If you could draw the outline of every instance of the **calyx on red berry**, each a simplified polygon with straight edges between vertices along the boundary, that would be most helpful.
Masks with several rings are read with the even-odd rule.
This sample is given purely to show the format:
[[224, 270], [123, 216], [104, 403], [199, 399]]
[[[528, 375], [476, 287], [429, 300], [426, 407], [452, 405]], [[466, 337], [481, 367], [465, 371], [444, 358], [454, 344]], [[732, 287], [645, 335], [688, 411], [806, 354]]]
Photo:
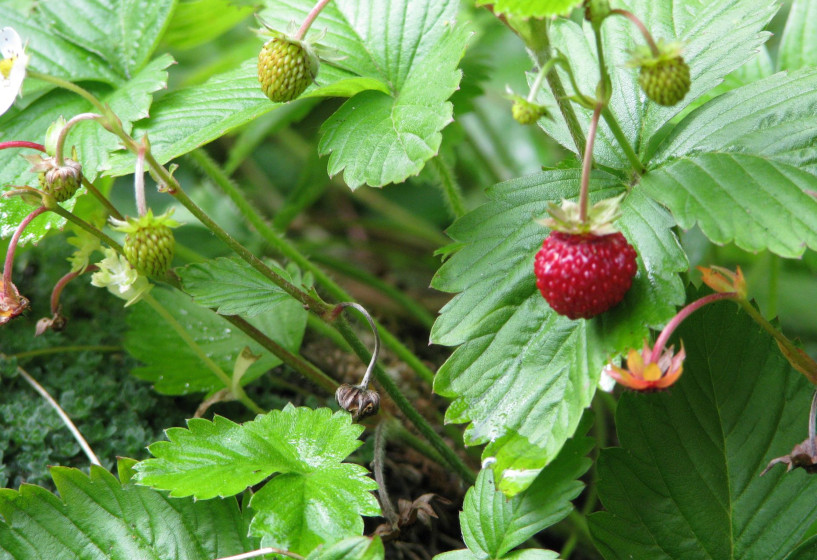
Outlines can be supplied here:
[[576, 202], [564, 201], [561, 207], [551, 203], [549, 210], [551, 218], [541, 222], [552, 229], [535, 258], [534, 270], [536, 277], [536, 283], [542, 295], [554, 311], [571, 319], [594, 317], [617, 305], [625, 296], [637, 271], [636, 252], [623, 235], [612, 227], [612, 221], [619, 216], [618, 207], [621, 197], [603, 200], [589, 209], [587, 220], [582, 221], [579, 217], [579, 206]]

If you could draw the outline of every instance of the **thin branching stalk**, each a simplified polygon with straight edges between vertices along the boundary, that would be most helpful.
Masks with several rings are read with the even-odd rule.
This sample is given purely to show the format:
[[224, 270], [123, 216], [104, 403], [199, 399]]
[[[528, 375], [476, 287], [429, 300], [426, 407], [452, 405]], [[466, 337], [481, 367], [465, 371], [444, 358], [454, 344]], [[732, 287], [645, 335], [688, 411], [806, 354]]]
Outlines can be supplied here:
[[26, 227], [37, 217], [42, 214], [47, 210], [43, 205], [30, 213], [22, 220], [16, 229], [9, 243], [3, 270], [3, 298], [8, 297], [12, 289], [12, 276], [14, 255], [21, 236]]
[[48, 209], [78, 226], [85, 231], [96, 237], [108, 245], [118, 253], [123, 254], [122, 246], [103, 232], [88, 223], [69, 211], [56, 204], [52, 207]]
[[46, 355], [77, 352], [119, 352], [124, 350], [121, 346], [102, 345], [73, 345], [69, 346], [65, 346], [51, 347], [14, 354], [8, 357], [19, 360]]
[[91, 183], [83, 174], [82, 181], [83, 186], [106, 208], [110, 215], [119, 220], [124, 221], [124, 217], [103, 194], [99, 191], [93, 183]]
[[380, 422], [375, 430], [374, 449], [374, 454], [372, 464], [372, 468], [375, 480], [378, 485], [378, 494], [384, 518], [390, 523], [393, 528], [397, 526], [398, 520], [398, 516], [390, 499], [386, 486], [383, 471], [385, 460], [386, 432], [387, 433], [386, 422]]
[[319, 0], [311, 10], [296, 33], [293, 39], [301, 40], [305, 37], [306, 33], [320, 13], [331, 0]]
[[223, 557], [215, 560], [245, 560], [271, 554], [277, 554], [298, 560], [304, 560], [304, 557], [295, 553], [285, 550], [272, 547], [267, 547], [265, 548], [259, 549], [249, 552], [227, 557]]
[[71, 128], [78, 123], [89, 120], [98, 120], [104, 117], [95, 113], [81, 113], [71, 118], [61, 129], [56, 142], [55, 157], [57, 165], [61, 167], [65, 166], [64, 145]]
[[440, 178], [440, 185], [446, 205], [455, 219], [463, 216], [466, 212], [465, 205], [460, 185], [456, 181], [453, 171], [447, 163], [438, 155], [430, 160], [430, 162]]

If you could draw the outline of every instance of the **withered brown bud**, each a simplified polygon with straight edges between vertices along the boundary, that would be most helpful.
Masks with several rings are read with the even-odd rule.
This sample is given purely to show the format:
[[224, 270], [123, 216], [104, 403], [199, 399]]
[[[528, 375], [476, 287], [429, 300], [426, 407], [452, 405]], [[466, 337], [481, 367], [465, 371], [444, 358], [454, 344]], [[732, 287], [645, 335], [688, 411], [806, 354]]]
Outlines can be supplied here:
[[764, 475], [775, 465], [779, 463], [783, 463], [787, 465], [787, 472], [795, 468], [802, 468], [808, 473], [813, 473], [817, 472], [817, 443], [812, 439], [805, 439], [802, 443], [795, 445], [791, 453], [771, 460], [765, 469], [761, 472], [760, 476]]
[[29, 307], [29, 300], [20, 294], [15, 285], [11, 282], [7, 287], [1, 278], [0, 281], [0, 326], [23, 313]]
[[356, 421], [378, 413], [380, 405], [380, 396], [376, 391], [359, 386], [347, 384], [343, 384], [336, 390], [336, 399], [341, 408], [349, 412]]
[[52, 330], [56, 332], [63, 330], [67, 324], [68, 318], [58, 313], [48, 319], [48, 317], [44, 317], [38, 320], [35, 329], [35, 336], [39, 336], [48, 330]]

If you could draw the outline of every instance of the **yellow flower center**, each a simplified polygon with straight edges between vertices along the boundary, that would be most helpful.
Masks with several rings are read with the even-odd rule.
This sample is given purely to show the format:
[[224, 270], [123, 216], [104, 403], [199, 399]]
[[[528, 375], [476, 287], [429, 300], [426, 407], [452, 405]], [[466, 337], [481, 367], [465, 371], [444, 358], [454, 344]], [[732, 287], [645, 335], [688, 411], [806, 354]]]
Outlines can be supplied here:
[[4, 79], [8, 79], [11, 71], [13, 67], [16, 60], [16, 57], [9, 58], [0, 60], [0, 74]]

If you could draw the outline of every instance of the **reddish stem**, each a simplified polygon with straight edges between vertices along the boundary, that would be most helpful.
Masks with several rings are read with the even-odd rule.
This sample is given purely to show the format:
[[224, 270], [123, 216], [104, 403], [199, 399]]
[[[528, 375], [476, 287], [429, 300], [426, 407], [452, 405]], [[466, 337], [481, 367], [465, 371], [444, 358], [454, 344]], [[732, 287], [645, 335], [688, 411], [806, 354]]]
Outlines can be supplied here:
[[650, 362], [657, 362], [668, 340], [676, 328], [690, 315], [695, 311], [710, 303], [724, 299], [739, 299], [737, 292], [728, 292], [724, 293], [714, 293], [699, 299], [691, 303], [685, 307], [678, 313], [674, 317], [664, 328], [657, 339], [650, 357]]
[[59, 308], [59, 301], [61, 293], [68, 283], [85, 272], [94, 272], [100, 269], [95, 265], [90, 265], [82, 271], [78, 271], [70, 272], [63, 276], [55, 285], [52, 291], [50, 303], [52, 315], [57, 315]]
[[24, 141], [9, 141], [5, 142], [0, 142], [0, 150], [10, 148], [29, 148], [45, 152], [45, 147], [41, 144], [32, 142]]
[[12, 273], [14, 254], [21, 235], [28, 224], [41, 214], [48, 210], [42, 206], [36, 209], [23, 219], [19, 225], [9, 243], [3, 273], [3, 297], [9, 297], [9, 291], [12, 284]]
[[308, 14], [300, 27], [293, 38], [297, 40], [302, 40], [309, 28], [320, 13], [331, 0], [319, 0]]
[[587, 212], [590, 174], [592, 166], [592, 157], [595, 138], [597, 131], [600, 116], [604, 106], [601, 102], [597, 102], [595, 106], [593, 114], [588, 131], [582, 166], [581, 185], [579, 200], [580, 221], [584, 224], [587, 220]]
[[637, 27], [644, 37], [654, 56], [659, 56], [660, 54], [657, 44], [649, 31], [640, 19], [630, 12], [622, 9], [612, 9], [609, 13], [620, 15], [628, 19]]

